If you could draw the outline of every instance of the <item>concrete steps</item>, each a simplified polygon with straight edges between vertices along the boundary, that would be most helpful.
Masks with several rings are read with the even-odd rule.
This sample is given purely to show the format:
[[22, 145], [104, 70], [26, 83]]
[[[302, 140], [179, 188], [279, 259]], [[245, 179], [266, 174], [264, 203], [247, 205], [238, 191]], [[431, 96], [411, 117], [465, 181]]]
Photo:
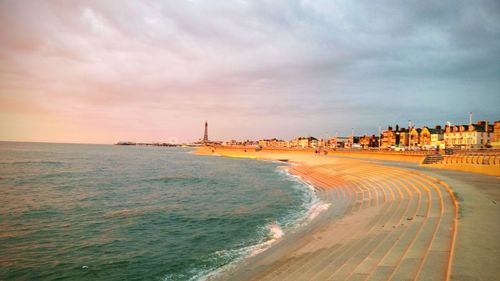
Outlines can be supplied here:
[[441, 154], [429, 154], [431, 155], [427, 155], [422, 162], [422, 164], [427, 164], [442, 163], [442, 162], [444, 158]]
[[[337, 269], [343, 266], [351, 258], [354, 253], [359, 253], [357, 259], [361, 258], [362, 255], [370, 250], [366, 248], [365, 243], [371, 243], [369, 247], [376, 247], [376, 242], [379, 242], [383, 237], [383, 235], [380, 236], [372, 239], [360, 239], [353, 243], [353, 241], [349, 241], [343, 251], [339, 253], [332, 253], [331, 256], [325, 257], [321, 257], [325, 260], [320, 265], [313, 268], [309, 271], [303, 272], [302, 275], [306, 277], [304, 278], [297, 277], [297, 280], [308, 280], [308, 278], [320, 280], [326, 279], [330, 278], [327, 276], [332, 274], [331, 270]], [[402, 205], [398, 204], [392, 204], [394, 201], [390, 204], [385, 206], [387, 207], [375, 218], [374, 218], [370, 224], [370, 232], [388, 223], [388, 222], [393, 216], [390, 214], [398, 214], [394, 211]], [[366, 232], [362, 234], [366, 237]], [[315, 274], [318, 270], [319, 272]], [[311, 273], [313, 274], [311, 278]]]
[[[321, 262], [327, 262], [333, 256], [339, 252], [334, 250], [328, 252], [328, 254], [321, 252], [314, 255], [308, 257], [307, 261], [302, 266], [295, 269], [294, 271], [285, 273], [293, 275], [295, 271], [303, 273], [305, 269], [305, 272], [310, 272], [308, 271], [314, 270], [314, 267], [307, 269], [310, 264], [319, 264], [321, 268]], [[358, 207], [363, 205], [357, 204], [355, 200], [359, 199], [359, 192], [347, 192], [350, 196], [350, 206], [356, 206]], [[361, 186], [360, 182], [355, 182], [355, 184], [347, 187], [347, 190], [354, 190], [359, 191]], [[273, 273], [273, 280], [280, 280], [282, 276], [278, 275], [276, 277]], [[373, 191], [368, 194], [375, 194]], [[300, 279], [295, 279], [298, 280]]]
[[[310, 280], [448, 280], [456, 230], [457, 203], [449, 187], [436, 179], [406, 170], [366, 164], [355, 167], [347, 165], [333, 171], [299, 167], [292, 167], [291, 172], [307, 179], [308, 182], [316, 187], [323, 200], [330, 202], [335, 210], [334, 225], [345, 229], [349, 236], [343, 236], [331, 231], [328, 237], [321, 233], [326, 229], [320, 229], [313, 235], [313, 239], [298, 248], [299, 255], [281, 259], [253, 279], [270, 281], [287, 280], [305, 281]], [[354, 232], [348, 231], [350, 226], [343, 224], [343, 218], [356, 218], [369, 217], [368, 221], [362, 220]]]
[[350, 276], [356, 267], [373, 253], [388, 236], [388, 232], [392, 231], [392, 227], [387, 231], [381, 231], [384, 227], [397, 224], [408, 210], [409, 204], [400, 204], [401, 202], [405, 202], [405, 200], [397, 200], [398, 204], [394, 204], [394, 208], [388, 212], [384, 220], [380, 220], [376, 222], [380, 228], [373, 230], [374, 234], [378, 236], [372, 239], [368, 237], [361, 243], [357, 252], [351, 254], [348, 259], [344, 260], [342, 264], [333, 265], [330, 269], [326, 270], [327, 275], [326, 279], [343, 280]]

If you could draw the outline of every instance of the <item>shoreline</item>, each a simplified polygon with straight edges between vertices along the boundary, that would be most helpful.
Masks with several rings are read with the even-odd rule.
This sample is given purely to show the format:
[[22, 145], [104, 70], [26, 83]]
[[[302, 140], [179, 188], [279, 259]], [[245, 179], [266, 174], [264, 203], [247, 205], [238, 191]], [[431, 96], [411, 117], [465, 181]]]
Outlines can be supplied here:
[[[331, 204], [330, 208], [322, 213], [302, 229], [284, 237], [267, 250], [238, 264], [232, 269], [206, 280], [303, 280], [383, 280], [390, 279], [441, 280], [474, 280], [479, 276], [486, 278], [494, 276], [499, 272], [494, 268], [478, 269], [472, 279], [467, 270], [470, 241], [464, 240], [459, 230], [458, 214], [459, 209], [455, 194], [445, 181], [439, 179], [423, 168], [419, 171], [405, 167], [395, 167], [359, 160], [305, 153], [277, 152], [246, 152], [236, 149], [217, 149], [216, 155], [222, 156], [268, 160], [285, 160], [293, 165], [288, 167], [290, 173], [301, 177], [303, 181], [314, 186], [318, 197], [323, 201]], [[200, 147], [194, 154], [215, 155], [210, 149]], [[493, 260], [498, 260], [498, 254], [493, 253]], [[481, 258], [481, 253], [476, 253], [477, 257]], [[474, 266], [481, 267], [477, 261]]]
[[[240, 249], [243, 254], [231, 262], [221, 267], [205, 273], [203, 276], [198, 276], [196, 280], [217, 280], [220, 278], [225, 278], [226, 274], [239, 266], [246, 263], [248, 259], [261, 255], [279, 243], [284, 239], [289, 239], [288, 235], [302, 231], [319, 215], [328, 209], [329, 205], [322, 201], [317, 195], [317, 188], [310, 183], [306, 181], [300, 176], [290, 172], [289, 168], [295, 166], [295, 163], [290, 163], [277, 160], [265, 159], [258, 159], [261, 161], [268, 161], [281, 165], [276, 167], [276, 172], [289, 179], [294, 188], [303, 189], [305, 210], [290, 215], [291, 217], [284, 218], [284, 221], [278, 221], [264, 226], [269, 232], [271, 238], [258, 244], [250, 245]], [[221, 157], [256, 159], [256, 157], [242, 157], [222, 155], [215, 155]]]

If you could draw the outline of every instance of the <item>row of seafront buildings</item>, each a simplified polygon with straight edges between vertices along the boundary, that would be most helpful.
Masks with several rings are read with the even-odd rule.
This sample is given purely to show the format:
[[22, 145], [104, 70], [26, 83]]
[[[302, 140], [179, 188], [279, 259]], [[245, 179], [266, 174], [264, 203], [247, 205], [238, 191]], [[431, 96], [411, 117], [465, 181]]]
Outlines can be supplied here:
[[500, 121], [495, 121], [493, 125], [489, 124], [488, 121], [479, 121], [474, 124], [471, 122], [466, 125], [454, 125], [448, 124], [443, 128], [439, 125], [432, 128], [426, 127], [418, 128], [412, 127], [399, 129], [397, 125], [395, 131], [390, 127], [383, 132], [380, 146], [383, 148], [403, 147], [427, 149], [440, 148], [476, 149], [483, 148], [500, 147]]
[[488, 121], [479, 121], [474, 124], [470, 121], [468, 125], [456, 125], [436, 126], [432, 128], [426, 126], [419, 128], [409, 125], [408, 128], [399, 128], [398, 124], [394, 128], [390, 126], [378, 136], [376, 135], [371, 135], [340, 137], [333, 137], [329, 139], [318, 139], [312, 136], [304, 137], [298, 137], [291, 140], [269, 139], [264, 139], [257, 141], [249, 141], [240, 142], [233, 140], [221, 144], [228, 146], [253, 146], [277, 148], [327, 148], [331, 149], [342, 148], [360, 148], [405, 149], [443, 149], [448, 148], [461, 149], [500, 148], [500, 121], [495, 121], [493, 125], [488, 123]]
[[262, 147], [285, 148], [317, 148], [322, 147], [329, 146], [329, 144], [321, 139], [320, 140], [314, 137], [310, 136], [308, 137], [298, 137], [293, 139], [289, 141], [287, 140], [283, 140], [275, 138], [269, 139], [262, 139], [257, 141], [253, 141], [249, 140], [243, 141], [229, 140], [231, 141], [222, 142], [222, 146], [257, 146]]

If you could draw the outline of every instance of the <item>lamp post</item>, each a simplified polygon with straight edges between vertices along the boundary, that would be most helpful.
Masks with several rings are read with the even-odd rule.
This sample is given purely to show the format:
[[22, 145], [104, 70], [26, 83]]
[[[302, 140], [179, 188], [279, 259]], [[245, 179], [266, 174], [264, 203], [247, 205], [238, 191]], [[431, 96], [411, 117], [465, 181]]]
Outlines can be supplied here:
[[381, 150], [381, 126], [379, 126], [378, 131], [378, 149]]
[[[449, 145], [450, 146], [451, 146], [452, 140], [451, 127], [451, 123], [450, 121], [446, 121], [446, 123], [448, 126], [449, 134], [448, 139], [445, 140], [444, 145], [445, 145], [447, 149]], [[446, 134], [446, 129], [444, 133]]]
[[355, 148], [354, 147], [354, 128], [351, 128], [351, 149]]
[[468, 138], [469, 150], [472, 150], [472, 133], [473, 129], [472, 124], [472, 119], [473, 117], [472, 112], [469, 112], [469, 127], [467, 131], [469, 132], [467, 134]]
[[411, 120], [408, 120], [408, 148], [412, 147], [411, 146], [411, 133], [412, 125]]

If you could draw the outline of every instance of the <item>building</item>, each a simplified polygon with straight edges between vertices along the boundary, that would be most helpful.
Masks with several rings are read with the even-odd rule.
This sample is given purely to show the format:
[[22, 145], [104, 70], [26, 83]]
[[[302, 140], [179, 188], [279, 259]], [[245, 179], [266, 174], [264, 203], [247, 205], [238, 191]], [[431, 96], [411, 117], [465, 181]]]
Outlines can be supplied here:
[[446, 126], [444, 136], [444, 140], [446, 147], [452, 147], [465, 149], [476, 148], [484, 148], [490, 146], [493, 138], [493, 126], [489, 126], [488, 121], [479, 121], [475, 124], [450, 126], [448, 125]]
[[202, 139], [198, 139], [200, 140], [194, 143], [196, 144], [201, 145], [208, 145], [221, 144], [221, 142], [210, 141], [208, 137], [208, 122], [206, 121], [204, 125], [204, 135]]
[[208, 123], [206, 120], [205, 125], [205, 127], [203, 141], [204, 143], [208, 143], [209, 142], [208, 135]]
[[437, 148], [439, 148], [438, 147], [442, 149], [445, 148], [444, 137], [444, 131], [441, 126], [437, 125], [434, 129], [428, 129], [428, 132], [429, 130], [431, 136], [430, 147]]
[[338, 148], [337, 137], [333, 137], [328, 140], [328, 144], [329, 148], [334, 148], [332, 149]]
[[360, 136], [359, 143], [362, 148], [368, 148], [370, 144], [370, 141], [371, 137], [369, 136], [363, 135], [361, 138]]
[[429, 128], [427, 127], [423, 127], [420, 132], [419, 141], [418, 146], [419, 144], [419, 147], [427, 149], [430, 148], [431, 144], [431, 133]]
[[378, 142], [379, 138], [374, 135], [369, 136], [365, 135], [359, 138], [359, 145], [363, 148], [365, 149], [368, 148], [378, 147], [379, 143]]
[[[409, 146], [414, 148], [415, 147], [420, 147], [420, 142], [421, 144], [420, 138], [422, 130], [421, 128], [413, 128], [410, 130], [409, 137]], [[430, 139], [430, 134], [429, 137]]]
[[317, 139], [313, 137], [309, 137], [306, 139], [307, 147], [313, 148], [317, 148], [319, 143], [318, 139]]
[[289, 147], [289, 142], [287, 141], [274, 138], [272, 139], [266, 139], [260, 140], [258, 141], [258, 145], [261, 147], [267, 147], [282, 148]]
[[396, 137], [395, 145], [398, 147], [405, 147], [409, 146], [409, 129], [404, 128], [400, 128], [400, 130], [397, 125], [396, 128], [396, 133], [395, 139]]
[[260, 147], [267, 147], [271, 146], [268, 144], [270, 144], [270, 140], [266, 139], [261, 139], [263, 140], [259, 140], [258, 143]]
[[318, 147], [321, 148], [328, 148], [329, 146], [329, 141], [321, 138], [321, 139], [318, 140]]
[[382, 137], [381, 146], [383, 148], [391, 148], [391, 147], [396, 145], [396, 132], [394, 131], [393, 130], [391, 126], [388, 126], [388, 130], [387, 130], [382, 133]]
[[258, 141], [254, 141], [248, 140], [240, 141], [232, 139], [232, 140], [222, 142], [222, 145], [225, 146], [258, 146]]
[[461, 147], [463, 143], [464, 143], [462, 139], [463, 139], [464, 132], [468, 126], [469, 125], [456, 125], [452, 126], [450, 125], [446, 125], [445, 128], [445, 132], [444, 136], [445, 146], [449, 148], [454, 147]]
[[233, 140], [225, 141], [221, 144], [224, 146], [238, 146], [242, 144], [239, 141], [232, 139]]
[[349, 138], [348, 136], [348, 141], [344, 145], [345, 148], [362, 148], [362, 146], [360, 144], [360, 138], [362, 137], [356, 136], [350, 136]]
[[491, 143], [494, 148], [500, 148], [500, 121], [496, 121], [494, 122], [493, 135]]
[[349, 148], [351, 147], [352, 139], [349, 135], [349, 137], [345, 137], [339, 136], [341, 137], [335, 137], [331, 138], [329, 142], [331, 148]]
[[290, 142], [290, 147], [299, 148], [317, 148], [319, 143], [318, 141], [319, 140], [315, 138], [310, 136], [311, 137], [300, 137], [296, 138], [291, 141]]

